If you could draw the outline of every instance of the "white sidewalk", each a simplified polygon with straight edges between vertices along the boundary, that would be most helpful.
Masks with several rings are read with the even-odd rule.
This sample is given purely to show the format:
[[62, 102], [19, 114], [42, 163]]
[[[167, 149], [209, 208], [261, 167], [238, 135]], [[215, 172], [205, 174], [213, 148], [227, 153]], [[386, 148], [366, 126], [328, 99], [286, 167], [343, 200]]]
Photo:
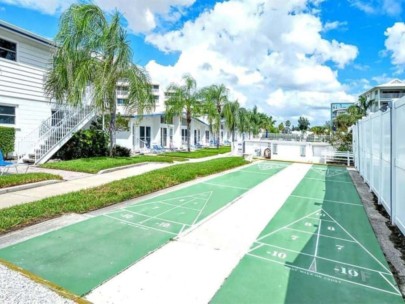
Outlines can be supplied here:
[[260, 233], [272, 218], [305, 175], [311, 166], [304, 164], [293, 164], [246, 193], [236, 202], [215, 216], [203, 223], [194, 230], [161, 248], [91, 292], [86, 298], [95, 303], [208, 303], [215, 293], [243, 256]]

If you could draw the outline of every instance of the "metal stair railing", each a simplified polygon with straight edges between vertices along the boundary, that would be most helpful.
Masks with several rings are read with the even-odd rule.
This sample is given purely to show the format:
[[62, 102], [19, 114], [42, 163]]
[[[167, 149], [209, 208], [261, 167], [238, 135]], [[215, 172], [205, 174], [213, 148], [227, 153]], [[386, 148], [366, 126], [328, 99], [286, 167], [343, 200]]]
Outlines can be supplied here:
[[67, 136], [71, 136], [75, 128], [86, 120], [92, 118], [95, 114], [94, 108], [90, 106], [81, 106], [77, 107], [67, 106], [62, 106], [50, 117], [41, 123], [41, 125], [21, 140], [18, 142], [18, 161], [20, 162], [31, 155], [34, 155], [33, 159], [35, 164], [36, 163], [61, 142]]

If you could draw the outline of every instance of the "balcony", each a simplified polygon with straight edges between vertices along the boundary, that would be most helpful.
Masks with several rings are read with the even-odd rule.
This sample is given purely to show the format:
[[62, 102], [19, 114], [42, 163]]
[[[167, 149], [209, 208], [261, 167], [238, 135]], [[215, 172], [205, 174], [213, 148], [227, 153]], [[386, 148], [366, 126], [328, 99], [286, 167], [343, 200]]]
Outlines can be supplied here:
[[381, 101], [383, 99], [391, 100], [392, 99], [401, 98], [405, 96], [405, 92], [399, 92], [401, 93], [395, 92], [397, 93], [382, 93], [381, 92], [380, 97]]

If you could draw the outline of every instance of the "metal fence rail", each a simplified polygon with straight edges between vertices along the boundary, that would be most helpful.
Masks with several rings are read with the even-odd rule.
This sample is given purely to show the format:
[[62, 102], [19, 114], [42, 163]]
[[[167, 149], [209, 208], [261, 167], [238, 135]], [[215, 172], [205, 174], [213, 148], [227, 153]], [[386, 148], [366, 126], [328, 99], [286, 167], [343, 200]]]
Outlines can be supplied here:
[[391, 108], [384, 112], [376, 112], [360, 120], [353, 128], [353, 149], [355, 161], [355, 167], [377, 197], [380, 204], [382, 204], [391, 218], [391, 222], [399, 227], [403, 234], [405, 234], [405, 129], [405, 97], [392, 103]]

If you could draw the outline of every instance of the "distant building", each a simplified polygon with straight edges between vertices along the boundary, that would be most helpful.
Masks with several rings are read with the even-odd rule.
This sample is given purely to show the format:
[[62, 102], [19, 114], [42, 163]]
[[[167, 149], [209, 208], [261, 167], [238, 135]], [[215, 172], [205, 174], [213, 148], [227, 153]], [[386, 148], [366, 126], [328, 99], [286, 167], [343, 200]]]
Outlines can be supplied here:
[[372, 112], [376, 112], [391, 101], [405, 96], [405, 82], [398, 79], [395, 79], [387, 83], [376, 86], [362, 94], [359, 96], [363, 96], [369, 101], [373, 101], [369, 111]]
[[351, 106], [355, 104], [353, 103], [345, 102], [347, 103], [331, 103], [331, 107], [330, 118], [331, 124], [335, 120], [338, 115], [345, 113], [347, 113], [347, 109]]

